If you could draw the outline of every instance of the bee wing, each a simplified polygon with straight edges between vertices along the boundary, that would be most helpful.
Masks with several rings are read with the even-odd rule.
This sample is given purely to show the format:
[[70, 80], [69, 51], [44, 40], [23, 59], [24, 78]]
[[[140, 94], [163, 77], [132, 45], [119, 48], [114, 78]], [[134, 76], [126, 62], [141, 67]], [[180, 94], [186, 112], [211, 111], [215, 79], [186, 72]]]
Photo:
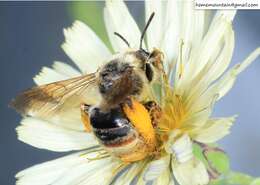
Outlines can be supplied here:
[[47, 118], [57, 114], [63, 111], [63, 112], [76, 107], [80, 108], [80, 103], [93, 104], [100, 100], [100, 96], [97, 85], [96, 75], [97, 74], [93, 73], [82, 76], [73, 78], [44, 85], [34, 87], [24, 92], [19, 95], [11, 102], [11, 106], [15, 108], [19, 112], [24, 115], [37, 116], [35, 117]]

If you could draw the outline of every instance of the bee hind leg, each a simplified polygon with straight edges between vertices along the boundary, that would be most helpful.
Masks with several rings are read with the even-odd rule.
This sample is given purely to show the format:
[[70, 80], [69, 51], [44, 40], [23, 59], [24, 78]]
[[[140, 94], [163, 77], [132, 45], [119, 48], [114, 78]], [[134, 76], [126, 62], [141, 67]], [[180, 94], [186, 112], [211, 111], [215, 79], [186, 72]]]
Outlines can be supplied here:
[[82, 103], [80, 107], [81, 111], [81, 119], [84, 125], [86, 133], [87, 132], [91, 132], [92, 130], [90, 123], [90, 119], [89, 116], [88, 111], [90, 107], [91, 106], [84, 103]]

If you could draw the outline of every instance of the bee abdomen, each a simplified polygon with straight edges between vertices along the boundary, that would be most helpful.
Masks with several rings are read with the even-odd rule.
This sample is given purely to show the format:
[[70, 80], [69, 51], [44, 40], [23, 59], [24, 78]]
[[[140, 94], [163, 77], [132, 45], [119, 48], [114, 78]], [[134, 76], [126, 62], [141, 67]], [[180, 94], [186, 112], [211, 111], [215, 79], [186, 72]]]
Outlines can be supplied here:
[[126, 125], [122, 126], [117, 127], [119, 128], [112, 128], [100, 129], [94, 128], [93, 130], [98, 139], [102, 140], [104, 142], [111, 142], [111, 141], [126, 137], [130, 131], [130, 126]]
[[126, 117], [122, 111], [121, 108], [113, 109], [107, 113], [101, 112], [99, 108], [95, 108], [90, 111], [90, 122], [92, 126], [93, 131], [95, 135], [101, 144], [105, 147], [107, 151], [125, 161], [135, 161], [145, 157], [148, 153], [145, 149], [146, 145], [138, 133], [133, 127], [129, 120]]
[[125, 117], [120, 108], [114, 109], [108, 112], [101, 112], [99, 108], [95, 108], [91, 110], [90, 115], [90, 122], [93, 128], [93, 131], [96, 136], [101, 143], [106, 146], [107, 145], [112, 146], [120, 143], [121, 144], [128, 142], [136, 137], [135, 131], [133, 129], [128, 119], [126, 118]]

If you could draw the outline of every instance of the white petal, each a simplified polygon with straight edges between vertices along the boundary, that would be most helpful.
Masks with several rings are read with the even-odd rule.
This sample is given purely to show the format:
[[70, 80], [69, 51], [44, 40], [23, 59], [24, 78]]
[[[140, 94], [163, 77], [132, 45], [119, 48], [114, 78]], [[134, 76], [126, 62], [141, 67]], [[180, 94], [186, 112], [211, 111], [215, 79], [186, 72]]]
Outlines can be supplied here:
[[[191, 110], [195, 111], [204, 107], [210, 103], [207, 102], [210, 102], [215, 96], [217, 101], [218, 100], [222, 97], [231, 89], [235, 82], [237, 75], [241, 72], [257, 58], [260, 54], [260, 47], [253, 52], [248, 57], [242, 64], [239, 64], [234, 67], [225, 74], [221, 79], [210, 86], [202, 95], [193, 97], [195, 104], [192, 105], [192, 106], [188, 104], [188, 105], [191, 109]], [[221, 74], [223, 70], [219, 70], [219, 74]], [[220, 64], [219, 67], [221, 67]], [[224, 54], [223, 57], [224, 59]]]
[[155, 15], [146, 33], [148, 49], [151, 50], [154, 48], [160, 48], [163, 37], [165, 33], [165, 23], [166, 5], [167, 1], [161, 1], [153, 0], [149, 1], [145, 1], [145, 11], [146, 23], [153, 12], [155, 13]]
[[216, 13], [214, 18], [212, 22], [214, 25], [214, 21], [219, 18], [222, 17], [226, 19], [227, 21], [232, 22], [235, 17], [235, 16], [237, 12], [236, 10], [218, 10]]
[[106, 59], [111, 56], [111, 54], [107, 47], [104, 44], [97, 36], [88, 26], [83, 23], [79, 21], [76, 21], [71, 28], [64, 29], [65, 41], [65, 42], [62, 46], [62, 47], [66, 53], [75, 63], [83, 73], [88, 73], [95, 72], [99, 66], [106, 62]]
[[222, 98], [233, 86], [236, 80], [237, 75], [240, 73], [250, 65], [260, 54], [260, 48], [258, 48], [248, 56], [242, 63], [235, 66], [230, 70], [229, 70], [223, 78], [211, 86], [208, 90], [209, 93], [217, 93], [219, 94], [218, 99]]
[[71, 78], [76, 77], [81, 75], [82, 74], [71, 66], [65, 63], [57, 61], [55, 61], [53, 65], [53, 69], [59, 73], [62, 74]]
[[[180, 38], [183, 43], [182, 48], [182, 53], [178, 53], [180, 54], [179, 58], [183, 60], [182, 61], [184, 67], [189, 60], [191, 55], [190, 53], [192, 48], [197, 48], [199, 44], [201, 44], [203, 36], [204, 36], [204, 19], [205, 15], [204, 11], [194, 9], [194, 2], [192, 1], [183, 1], [182, 10], [182, 16], [181, 27], [182, 25], [180, 32], [181, 37]], [[181, 68], [176, 68], [177, 71]]]
[[87, 161], [85, 160], [87, 159], [79, 156], [85, 152], [80, 152], [71, 155], [54, 160], [40, 164], [34, 166], [24, 170], [16, 174], [16, 178], [18, 179], [17, 184], [22, 185], [29, 185], [33, 184], [38, 185], [46, 185], [50, 184], [62, 174], [67, 168], [80, 163], [83, 161]]
[[191, 132], [191, 137], [195, 140], [204, 143], [213, 143], [217, 141], [225, 136], [230, 133], [229, 132], [230, 128], [235, 120], [235, 117], [231, 117], [227, 118], [220, 118], [212, 119], [208, 120], [206, 124], [202, 127]]
[[173, 131], [170, 135], [168, 140], [165, 146], [167, 152], [170, 153], [174, 154], [176, 158], [179, 163], [184, 163], [192, 158], [193, 156], [192, 142], [187, 134], [183, 134], [183, 136], [179, 131], [178, 133], [174, 132]]
[[190, 111], [187, 113], [186, 117], [183, 121], [181, 125], [181, 129], [188, 130], [191, 128], [198, 127], [196, 128], [203, 126], [209, 118], [212, 113], [214, 105], [218, 97], [218, 94], [213, 94], [208, 101], [206, 105], [202, 107], [198, 110], [196, 112]]
[[43, 120], [35, 118], [29, 117], [23, 119], [20, 126], [17, 127], [18, 139], [33, 146], [54, 151], [62, 152], [66, 151], [79, 150], [94, 146], [98, 144], [94, 137], [94, 136], [85, 132], [75, 131], [69, 129], [63, 128]]
[[139, 178], [136, 183], [136, 185], [146, 185], [147, 183], [141, 178]]
[[63, 174], [78, 166], [82, 164], [86, 164], [88, 166], [84, 169], [86, 170], [91, 169], [91, 165], [96, 164], [95, 162], [99, 162], [99, 160], [95, 161], [90, 161], [89, 158], [94, 158], [98, 156], [99, 152], [92, 151], [97, 149], [90, 149], [92, 150], [87, 150], [66, 156], [61, 158], [36, 165], [22, 171], [17, 174], [16, 175], [17, 180], [18, 179], [16, 183], [18, 185], [46, 185], [53, 184], [56, 180], [60, 178], [60, 177], [63, 178], [64, 176]]
[[55, 124], [62, 127], [69, 129], [71, 129], [77, 131], [84, 131], [85, 128], [82, 122], [80, 112], [80, 110], [77, 106], [76, 108], [72, 108], [67, 110], [65, 110], [54, 115], [50, 118], [48, 118], [48, 121], [53, 124]]
[[[180, 40], [182, 16], [181, 12], [182, 8], [182, 1], [169, 1], [167, 2], [166, 11], [165, 26], [162, 34], [162, 39], [161, 48], [165, 55], [165, 59], [164, 64], [165, 69], [168, 73], [169, 70], [174, 68], [178, 55], [178, 49], [180, 44]], [[160, 46], [155, 46], [158, 47]]]
[[38, 74], [33, 78], [34, 82], [38, 85], [41, 85], [50, 83], [63, 80], [82, 75], [78, 71], [69, 65], [62, 62], [55, 61], [53, 65], [53, 68], [45, 67], [42, 68], [39, 74]]
[[208, 63], [204, 68], [197, 76], [198, 77], [194, 78], [190, 84], [193, 88], [189, 91], [189, 94], [186, 101], [187, 102], [187, 106], [190, 110], [195, 112], [208, 105], [211, 99], [213, 98], [214, 94], [208, 97], [206, 97], [206, 93], [205, 92], [209, 85], [221, 76], [228, 67], [231, 61], [232, 56], [234, 47], [234, 33], [232, 29], [228, 29], [230, 30], [224, 35], [223, 45], [224, 45], [221, 51], [216, 59], [212, 59], [212, 62]]
[[40, 73], [36, 75], [33, 79], [34, 81], [37, 85], [41, 85], [50, 83], [58, 81], [64, 80], [69, 78], [69, 76], [63, 74], [58, 72], [55, 70], [47, 67], [43, 67]]
[[223, 39], [225, 35], [232, 27], [230, 23], [226, 22], [226, 20], [222, 18], [219, 18], [216, 22], [210, 29], [207, 34], [204, 38], [200, 45], [200, 46], [195, 49], [193, 49], [191, 55], [190, 60], [185, 67], [183, 74], [183, 82], [184, 84], [185, 80], [189, 82], [196, 77], [198, 76], [201, 71], [205, 70], [205, 68], [210, 66], [215, 62], [217, 57], [223, 46]]
[[139, 161], [141, 162], [132, 163], [130, 167], [126, 170], [118, 177], [114, 183], [114, 185], [130, 185], [132, 181], [133, 183], [134, 178], [138, 176], [141, 173], [145, 163], [144, 161]]
[[213, 17], [215, 14], [215, 12], [210, 10], [203, 10], [205, 11], [204, 24], [204, 34], [206, 34], [209, 29], [211, 23], [213, 19]]
[[144, 167], [145, 169], [145, 165], [147, 165], [147, 161], [146, 163], [142, 163], [144, 164], [143, 169], [141, 169], [141, 170], [137, 176], [136, 180], [135, 181], [136, 185], [147, 185], [147, 183], [144, 179], [143, 177], [145, 172]]
[[185, 162], [191, 158], [192, 158], [193, 154], [192, 149], [192, 143], [188, 135], [184, 134], [186, 135], [184, 135], [173, 143], [172, 148], [172, 152], [173, 150], [178, 162], [182, 163]]
[[237, 74], [239, 73], [254, 60], [260, 54], [258, 49], [241, 65], [240, 64], [236, 66], [224, 75], [220, 80], [215, 82], [209, 88], [208, 86], [222, 74], [229, 64], [231, 59], [234, 45], [234, 36], [232, 31], [230, 36], [226, 35], [227, 38], [225, 42], [226, 43], [221, 54], [219, 56], [216, 62], [206, 74], [202, 74], [200, 79], [196, 78], [192, 81], [195, 81], [190, 85], [194, 88], [188, 92], [191, 93], [190, 98], [186, 100], [187, 102], [186, 107], [189, 107], [189, 112], [195, 112], [202, 109], [207, 106], [208, 106], [212, 99], [217, 95], [217, 100], [224, 96], [231, 88], [235, 81]]
[[206, 168], [202, 162], [194, 158], [184, 163], [178, 164], [174, 161], [172, 161], [172, 170], [174, 175], [176, 179], [180, 185], [207, 185], [209, 182], [209, 176], [207, 172]]
[[110, 41], [111, 42], [113, 47], [116, 52], [120, 52], [128, 47], [122, 40], [114, 35], [114, 32], [117, 32], [126, 38], [132, 48], [138, 48], [139, 46], [139, 42], [141, 34], [137, 25], [135, 21], [131, 15], [130, 14], [125, 4], [122, 0], [113, 1], [109, 1], [107, 0], [106, 2], [106, 6], [104, 10], [104, 18], [107, 31]]
[[53, 183], [53, 185], [84, 185], [88, 184], [95, 185], [108, 185], [114, 176], [113, 172], [114, 168], [116, 168], [119, 162], [115, 161], [110, 158], [105, 158], [103, 159], [98, 160], [94, 160], [91, 162], [87, 163], [83, 163], [74, 167], [70, 170], [66, 171], [58, 180]]
[[147, 166], [144, 172], [144, 180], [147, 181], [153, 180], [157, 178], [158, 177], [169, 168], [170, 156], [168, 155], [159, 159], [151, 161]]
[[199, 67], [203, 68], [207, 61], [208, 60], [213, 56], [218, 54], [219, 45], [222, 45], [221, 38], [222, 40], [225, 34], [228, 30], [232, 29], [232, 24], [231, 22], [234, 17], [235, 13], [232, 12], [234, 11], [230, 11], [230, 13], [225, 13], [228, 11], [219, 11], [215, 16], [214, 20], [212, 22], [208, 32], [206, 35], [200, 48], [198, 48], [198, 51], [202, 51], [204, 53], [200, 53], [199, 59], [203, 59], [202, 60], [196, 60], [200, 63], [198, 64], [194, 64]]
[[203, 37], [205, 33], [205, 29], [206, 25], [205, 20], [206, 15], [205, 11], [199, 10], [194, 10], [194, 2], [190, 1], [168, 1], [167, 8], [167, 14], [166, 18], [164, 32], [164, 38], [163, 42], [162, 49], [165, 52], [166, 58], [170, 58], [170, 62], [177, 59], [178, 51], [180, 44], [180, 40], [184, 42], [182, 55], [183, 61], [188, 61], [189, 58], [190, 48], [195, 48], [200, 44]]
[[[190, 43], [192, 47], [196, 47], [201, 41], [203, 37], [204, 33], [204, 25], [205, 11], [201, 10], [195, 10], [194, 7], [194, 2], [192, 1], [185, 1], [183, 4], [183, 26], [182, 30], [183, 34], [182, 38], [185, 44], [186, 43]], [[184, 52], [187, 52], [185, 49], [184, 50]]]
[[172, 175], [170, 171], [170, 167], [169, 169], [165, 171], [154, 181], [152, 185], [174, 185], [174, 180]]

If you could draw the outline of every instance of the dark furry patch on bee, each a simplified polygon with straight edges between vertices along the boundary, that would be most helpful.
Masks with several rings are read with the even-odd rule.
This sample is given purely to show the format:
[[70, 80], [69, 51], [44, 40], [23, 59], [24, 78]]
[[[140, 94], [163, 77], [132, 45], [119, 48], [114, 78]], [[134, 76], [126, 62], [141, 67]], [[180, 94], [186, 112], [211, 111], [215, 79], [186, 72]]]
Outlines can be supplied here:
[[113, 147], [122, 146], [132, 141], [137, 137], [136, 132], [132, 127], [131, 123], [130, 122], [125, 116], [120, 107], [113, 109], [112, 109], [108, 112], [103, 112], [98, 108], [96, 107], [90, 110], [90, 118], [93, 131], [95, 135], [102, 144]]
[[138, 59], [144, 62], [148, 59], [150, 53], [147, 52], [143, 50], [139, 50], [133, 53], [137, 59]]
[[104, 67], [100, 73], [99, 80], [99, 89], [104, 99], [110, 104], [117, 104], [123, 101], [129, 96], [136, 95], [140, 94], [143, 86], [143, 82], [139, 75], [135, 72], [132, 66], [131, 66], [127, 63], [122, 62], [118, 59], [115, 59], [110, 62], [104, 66]]
[[90, 119], [91, 124], [94, 129], [114, 129], [125, 126], [129, 126], [129, 121], [125, 116], [121, 108], [121, 107], [111, 109], [107, 112], [103, 112], [100, 108], [96, 107], [89, 111]]
[[127, 136], [130, 131], [130, 125], [124, 125], [124, 126], [116, 128], [106, 129], [93, 129], [94, 132], [98, 139], [99, 139], [103, 142], [115, 141], [113, 140]]

